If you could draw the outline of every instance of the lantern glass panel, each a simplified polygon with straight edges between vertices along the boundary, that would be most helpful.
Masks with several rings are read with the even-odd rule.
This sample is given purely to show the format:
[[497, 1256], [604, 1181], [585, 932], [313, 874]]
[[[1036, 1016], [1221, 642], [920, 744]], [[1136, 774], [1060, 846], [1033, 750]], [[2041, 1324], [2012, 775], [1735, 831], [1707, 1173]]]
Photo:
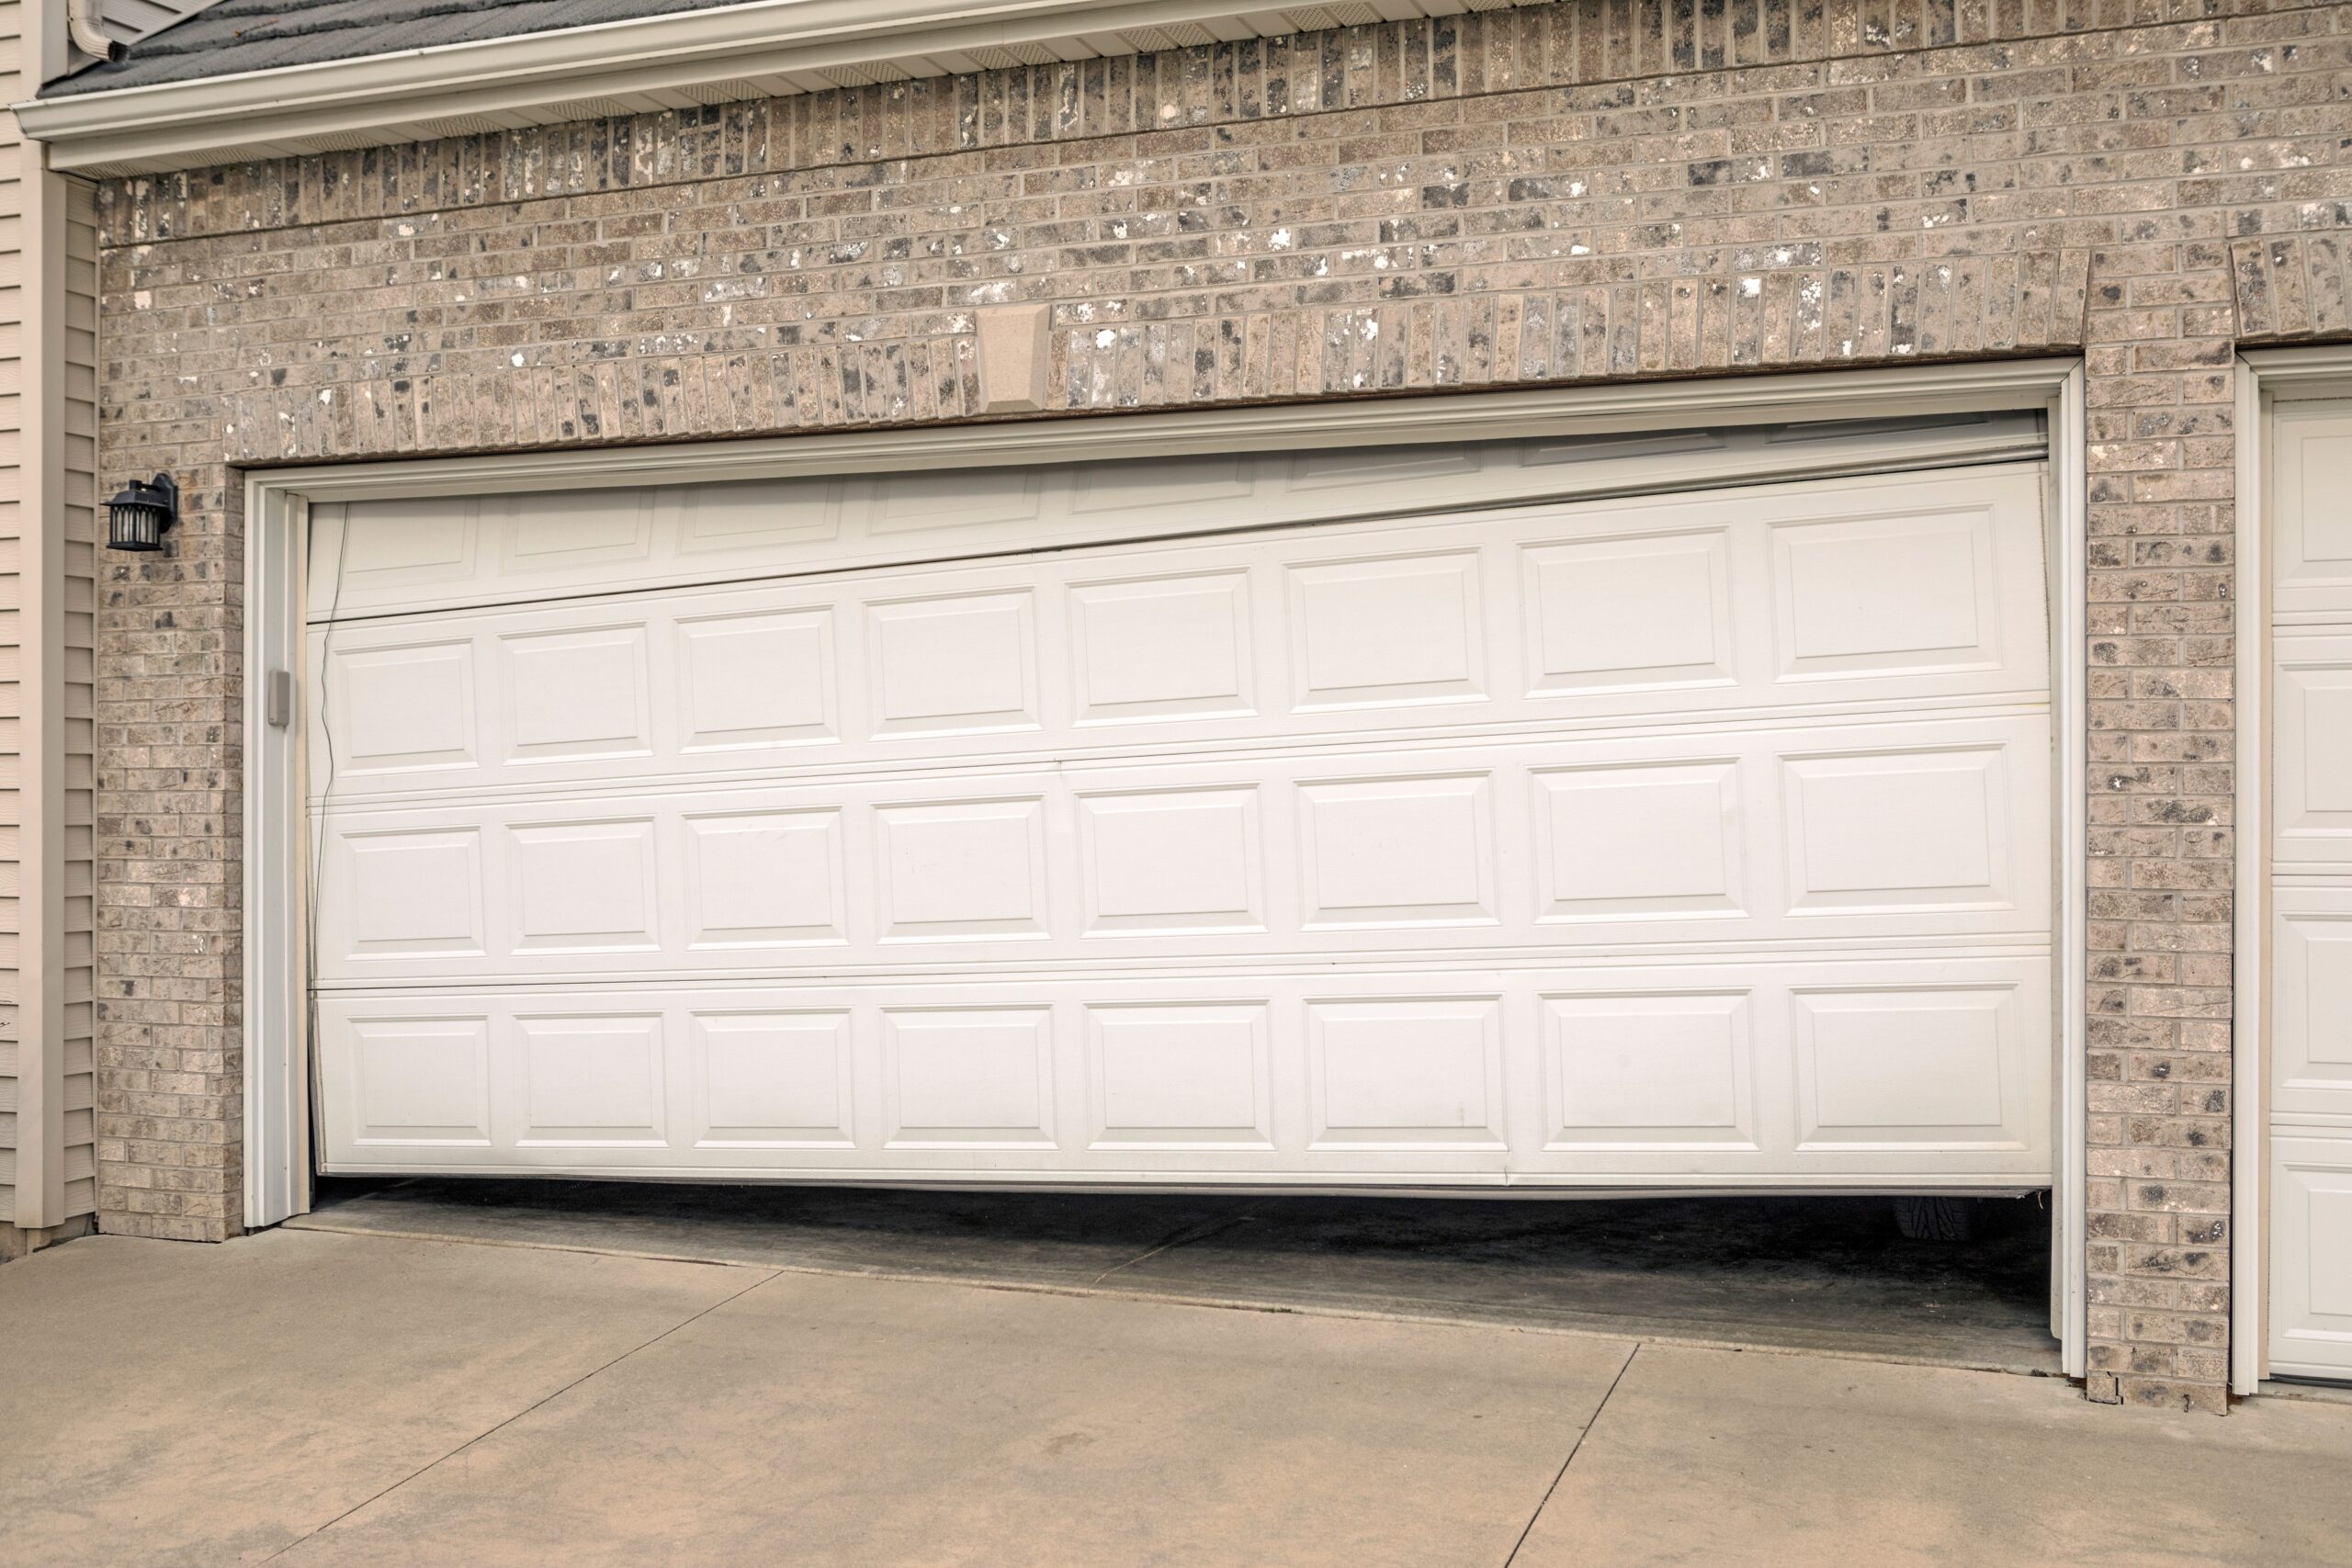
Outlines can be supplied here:
[[151, 551], [159, 549], [161, 542], [161, 527], [158, 510], [140, 502], [110, 505], [109, 547], [117, 550]]

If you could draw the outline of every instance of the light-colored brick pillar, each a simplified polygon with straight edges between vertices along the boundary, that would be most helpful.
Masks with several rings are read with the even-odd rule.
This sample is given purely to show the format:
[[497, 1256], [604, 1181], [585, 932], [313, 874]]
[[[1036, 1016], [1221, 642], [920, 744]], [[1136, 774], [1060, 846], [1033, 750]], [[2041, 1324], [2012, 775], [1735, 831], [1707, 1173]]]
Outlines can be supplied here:
[[159, 555], [103, 554], [98, 578], [96, 837], [98, 841], [96, 1053], [99, 1084], [96, 1127], [101, 1228], [113, 1234], [216, 1241], [242, 1232], [243, 1064], [241, 1027], [243, 528], [233, 471], [188, 450], [170, 465], [182, 484], [182, 517]]
[[2233, 668], [2233, 333], [2227, 257], [2219, 241], [2106, 250], [2095, 255], [2087, 331], [2090, 796], [2088, 1198], [2089, 1394], [2093, 1400], [2217, 1410], [2224, 1408], [2229, 1304]]

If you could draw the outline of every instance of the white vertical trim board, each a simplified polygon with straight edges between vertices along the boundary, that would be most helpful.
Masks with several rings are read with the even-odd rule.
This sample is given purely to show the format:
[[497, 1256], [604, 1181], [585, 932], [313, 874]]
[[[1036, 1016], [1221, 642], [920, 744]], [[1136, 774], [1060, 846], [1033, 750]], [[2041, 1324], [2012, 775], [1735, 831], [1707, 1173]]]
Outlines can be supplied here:
[[2236, 582], [2233, 694], [2236, 719], [2233, 775], [2235, 849], [2233, 949], [2232, 1315], [2230, 1340], [2230, 1393], [2242, 1395], [2255, 1392], [2261, 1374], [2264, 1334], [2263, 1048], [2267, 983], [2262, 933], [2267, 904], [2264, 840], [2267, 829], [2266, 759], [2267, 748], [2267, 536], [2262, 491], [2264, 429], [2258, 371], [2241, 356], [2234, 388]]
[[257, 472], [248, 477], [247, 733], [254, 738], [247, 784], [247, 1223], [265, 1225], [300, 1211], [306, 1201], [305, 1022], [309, 995], [302, 723], [273, 729], [264, 710], [269, 671], [299, 669], [308, 506], [372, 499], [597, 486], [651, 486], [742, 478], [1112, 459], [1132, 457], [1455, 442], [2007, 410], [2047, 416], [2052, 479], [2051, 634], [2059, 654], [2052, 678], [2060, 851], [2054, 1100], [2066, 1122], [2056, 1138], [2053, 1314], [2071, 1371], [2083, 1365], [2084, 1035], [2086, 795], [2084, 417], [2080, 362], [2066, 360], [1812, 374], [1080, 420], [1056, 420], [647, 448], [531, 454]]
[[244, 1015], [246, 1021], [244, 1215], [248, 1227], [273, 1224], [310, 1208], [310, 1191], [307, 1025], [309, 895], [301, 701], [308, 694], [295, 682], [296, 709], [284, 725], [272, 725], [266, 705], [270, 672], [300, 671], [310, 506], [301, 496], [256, 476], [247, 483], [246, 580], [248, 584], [246, 713]]
[[2086, 1174], [2087, 1161], [2087, 513], [2086, 374], [2079, 364], [2069, 371], [2051, 401], [2050, 455], [2056, 496], [2049, 525], [2052, 546], [2052, 694], [2058, 786], [2055, 790], [2058, 909], [2054, 940], [2059, 1125], [2054, 1133], [2060, 1181], [2052, 1204], [2053, 1252], [2059, 1277], [2053, 1292], [2064, 1372], [2080, 1378], [2087, 1372]]

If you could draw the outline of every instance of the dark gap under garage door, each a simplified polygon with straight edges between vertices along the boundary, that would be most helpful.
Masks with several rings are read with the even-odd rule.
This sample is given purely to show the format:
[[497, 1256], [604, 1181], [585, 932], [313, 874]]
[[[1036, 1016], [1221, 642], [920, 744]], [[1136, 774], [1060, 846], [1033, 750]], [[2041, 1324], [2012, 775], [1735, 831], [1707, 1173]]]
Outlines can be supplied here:
[[1272, 1308], [1390, 1314], [1847, 1354], [2053, 1375], [2059, 1359], [2047, 1326], [2048, 1209], [2039, 1198], [1974, 1200], [1974, 1236], [1960, 1243], [1905, 1239], [1886, 1198], [1813, 1196], [1693, 1197], [1551, 1202], [1415, 1198], [1053, 1194], [429, 1179], [324, 1179], [314, 1212], [293, 1225], [1036, 1288], [1099, 1291]]

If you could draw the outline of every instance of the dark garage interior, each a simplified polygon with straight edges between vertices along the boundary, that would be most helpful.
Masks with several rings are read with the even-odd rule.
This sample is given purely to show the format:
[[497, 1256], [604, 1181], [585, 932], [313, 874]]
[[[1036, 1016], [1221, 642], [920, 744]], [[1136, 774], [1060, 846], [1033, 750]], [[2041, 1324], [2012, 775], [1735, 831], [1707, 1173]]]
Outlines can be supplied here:
[[1099, 1292], [1258, 1309], [1383, 1314], [1762, 1348], [1800, 1349], [2056, 1375], [2057, 1348], [2048, 1330], [2050, 1225], [2045, 1194], [1962, 1200], [1967, 1235], [1944, 1241], [1905, 1236], [1890, 1198], [1836, 1196], [1671, 1196], [1597, 1200], [988, 1192], [777, 1185], [732, 1186], [522, 1179], [325, 1178], [300, 1226], [1058, 1291]]

